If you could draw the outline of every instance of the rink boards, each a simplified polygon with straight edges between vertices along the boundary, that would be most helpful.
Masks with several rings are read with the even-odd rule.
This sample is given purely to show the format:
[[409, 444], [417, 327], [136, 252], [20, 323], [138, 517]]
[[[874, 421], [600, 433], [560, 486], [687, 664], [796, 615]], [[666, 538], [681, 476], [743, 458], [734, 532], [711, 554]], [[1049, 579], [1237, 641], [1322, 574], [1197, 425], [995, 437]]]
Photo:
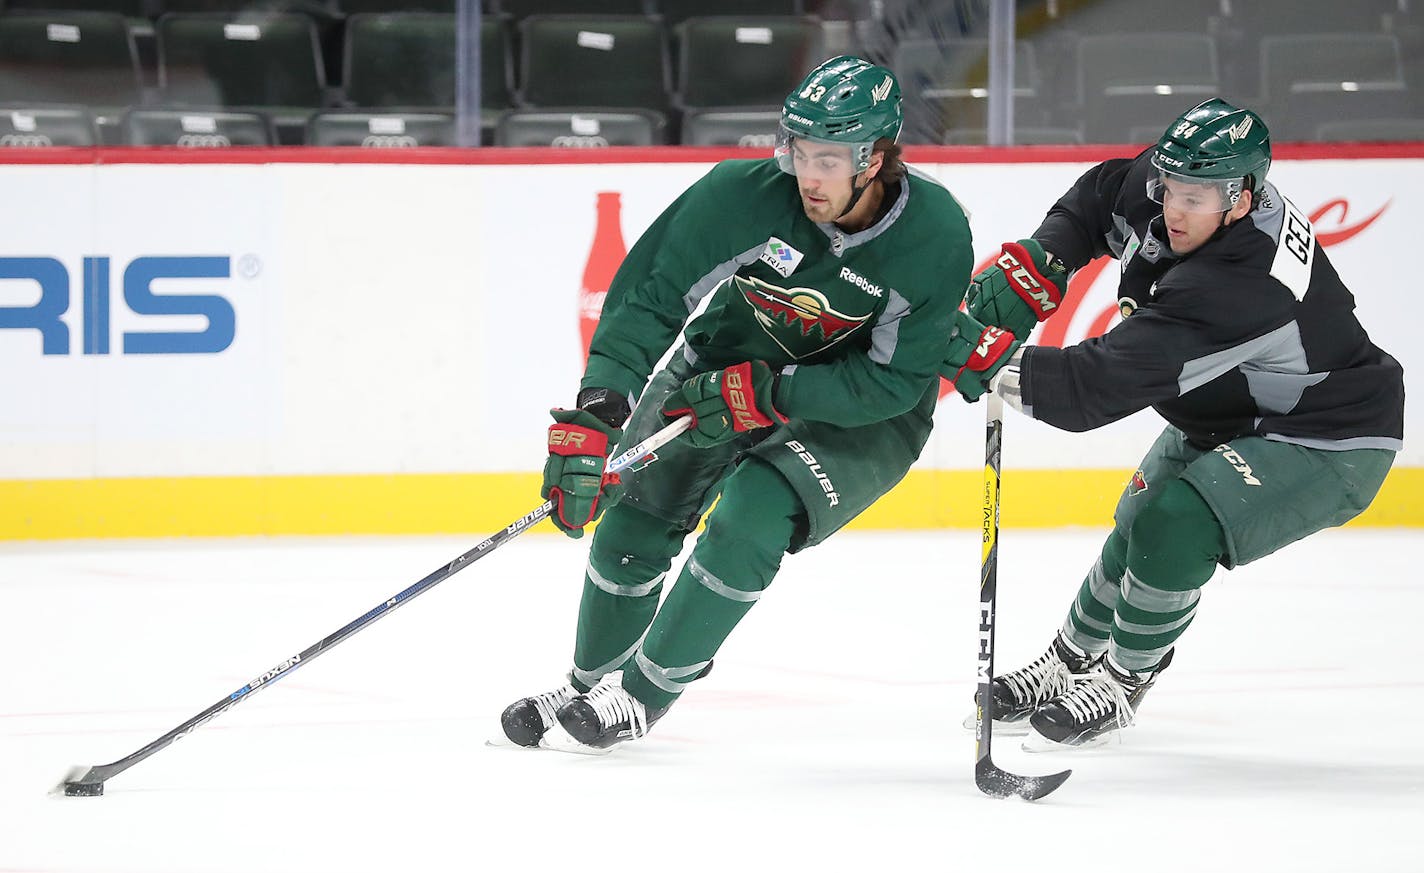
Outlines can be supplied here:
[[[571, 403], [582, 365], [581, 285], [593, 248], [598, 194], [617, 193], [621, 236], [629, 246], [667, 203], [729, 150], [416, 150], [396, 155], [327, 150], [234, 150], [220, 153], [55, 149], [0, 156], [0, 182], [11, 206], [0, 254], [0, 538], [488, 531], [535, 506], [548, 407]], [[1417, 331], [1424, 313], [1410, 260], [1424, 199], [1424, 146], [1281, 147], [1271, 178], [1312, 220], [1373, 338], [1403, 362], [1409, 389], [1421, 386]], [[1003, 519], [1006, 526], [1103, 525], [1123, 481], [1162, 424], [1148, 411], [1089, 434], [1065, 434], [1011, 414], [1006, 427]], [[1133, 148], [913, 149], [914, 165], [944, 182], [971, 211], [977, 261], [1033, 229], [1051, 202], [1094, 162]], [[984, 414], [951, 394], [942, 399], [933, 441], [909, 478], [858, 523], [875, 529], [977, 525]], [[1114, 324], [1115, 263], [1104, 261], [1079, 273], [1063, 313], [1040, 328], [1036, 341], [1064, 346]], [[1424, 451], [1409, 439], [1393, 475], [1361, 525], [1424, 525]], [[1421, 423], [1417, 411], [1407, 417], [1407, 436]]]

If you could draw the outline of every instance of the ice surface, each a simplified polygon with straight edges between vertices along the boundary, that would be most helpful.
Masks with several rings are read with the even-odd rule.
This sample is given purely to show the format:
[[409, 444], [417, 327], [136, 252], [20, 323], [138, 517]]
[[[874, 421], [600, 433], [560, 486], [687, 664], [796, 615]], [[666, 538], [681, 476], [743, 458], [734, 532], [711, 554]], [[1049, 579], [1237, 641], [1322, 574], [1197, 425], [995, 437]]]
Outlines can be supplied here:
[[[996, 763], [1020, 774], [1075, 769], [1066, 786], [1040, 804], [986, 799], [973, 786], [974, 737], [959, 725], [971, 706], [976, 648], [978, 543], [974, 533], [844, 534], [785, 563], [780, 577], [718, 655], [715, 672], [694, 686], [647, 739], [602, 758], [486, 747], [501, 709], [514, 698], [554, 687], [568, 666], [585, 546], [553, 535], [529, 535], [501, 549], [109, 783], [104, 798], [51, 798], [46, 793], [71, 764], [101, 764], [125, 756], [463, 552], [479, 537], [213, 540], [0, 545], [0, 873], [216, 873], [220, 871], [670, 870], [1271, 871], [1424, 871], [1424, 699], [1419, 632], [1424, 609], [1420, 531], [1332, 530], [1212, 581], [1175, 660], [1120, 743], [1081, 753], [1027, 756], [1007, 737], [994, 744]], [[1003, 531], [997, 667], [1018, 667], [1045, 647], [1098, 548], [1103, 531]]]

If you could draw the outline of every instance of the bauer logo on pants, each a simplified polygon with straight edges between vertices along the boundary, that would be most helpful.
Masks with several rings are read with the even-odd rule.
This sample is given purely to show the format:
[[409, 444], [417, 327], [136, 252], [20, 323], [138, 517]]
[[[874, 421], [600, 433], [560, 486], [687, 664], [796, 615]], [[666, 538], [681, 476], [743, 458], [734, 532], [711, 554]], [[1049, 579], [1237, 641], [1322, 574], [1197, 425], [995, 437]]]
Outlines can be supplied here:
[[815, 477], [826, 496], [831, 507], [837, 506], [839, 502], [839, 495], [835, 487], [816, 459], [798, 440], [786, 441], [785, 446], [798, 455]]

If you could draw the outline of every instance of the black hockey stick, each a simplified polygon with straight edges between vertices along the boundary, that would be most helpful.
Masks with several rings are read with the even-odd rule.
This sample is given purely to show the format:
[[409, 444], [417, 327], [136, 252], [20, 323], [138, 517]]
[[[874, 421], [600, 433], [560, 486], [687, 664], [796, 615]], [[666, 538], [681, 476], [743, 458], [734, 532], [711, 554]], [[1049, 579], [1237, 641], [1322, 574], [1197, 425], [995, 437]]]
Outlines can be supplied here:
[[991, 758], [993, 698], [993, 661], [995, 626], [1003, 416], [1003, 402], [992, 393], [987, 396], [986, 425], [986, 454], [984, 474], [979, 641], [977, 681], [975, 782], [981, 791], [993, 797], [1019, 796], [1028, 800], [1038, 800], [1056, 789], [1071, 775], [1071, 770], [1043, 776], [1029, 777], [1016, 775], [996, 767]]
[[[106, 781], [168, 746], [337, 645], [525, 531], [552, 513], [553, 501], [547, 502], [478, 544], [460, 556], [299, 653], [284, 660], [224, 698], [138, 750], [109, 764], [73, 767], [50, 793], [70, 796], [100, 796]], [[644, 459], [655, 459], [655, 450], [690, 428], [694, 419], [685, 415], [609, 461], [606, 470], [618, 474]]]

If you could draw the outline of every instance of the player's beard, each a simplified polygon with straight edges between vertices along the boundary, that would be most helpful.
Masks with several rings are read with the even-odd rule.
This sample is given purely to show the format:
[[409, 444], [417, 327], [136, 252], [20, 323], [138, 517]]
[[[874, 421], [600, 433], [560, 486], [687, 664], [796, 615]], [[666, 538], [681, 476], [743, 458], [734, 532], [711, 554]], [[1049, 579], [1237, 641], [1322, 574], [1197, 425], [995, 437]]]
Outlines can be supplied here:
[[[823, 188], [813, 193], [803, 190], [799, 191], [804, 213], [813, 221], [819, 223], [828, 223], [837, 220], [846, 210], [849, 204], [852, 192], [848, 189], [843, 192], [829, 193]], [[811, 201], [811, 195], [822, 199]]]

